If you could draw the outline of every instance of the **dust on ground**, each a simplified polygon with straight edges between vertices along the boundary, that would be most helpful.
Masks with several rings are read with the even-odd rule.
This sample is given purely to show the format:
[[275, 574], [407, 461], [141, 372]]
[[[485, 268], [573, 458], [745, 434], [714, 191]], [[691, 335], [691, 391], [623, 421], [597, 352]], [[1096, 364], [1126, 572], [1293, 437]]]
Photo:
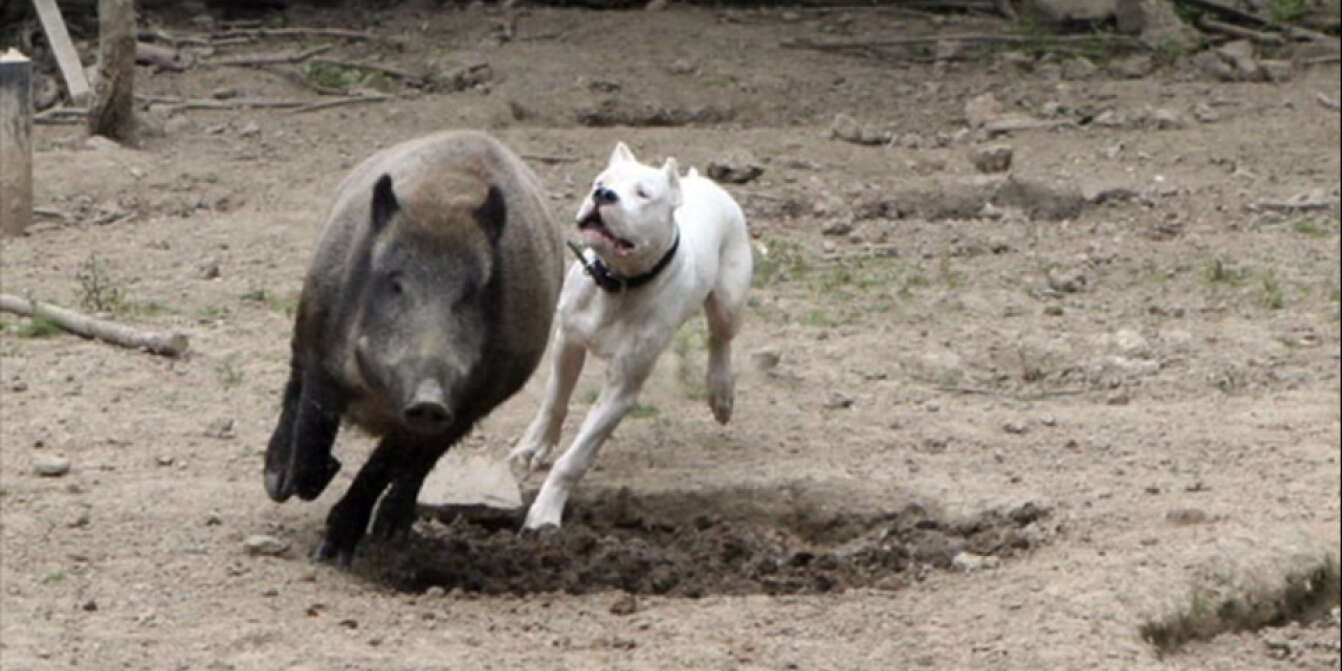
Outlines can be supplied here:
[[[725, 10], [676, 6], [658, 13], [475, 6], [387, 11], [303, 11], [268, 16], [269, 25], [343, 26], [399, 40], [257, 40], [215, 56], [337, 45], [324, 56], [439, 76], [419, 85], [336, 70], [212, 68], [136, 73], [147, 123], [139, 150], [84, 139], [77, 127], [41, 126], [35, 135], [37, 206], [57, 213], [3, 246], [3, 291], [109, 312], [121, 321], [190, 335], [192, 354], [178, 361], [54, 334], [6, 314], [0, 344], [2, 521], [0, 657], [7, 669], [797, 668], [1196, 669], [1335, 668], [1338, 658], [1336, 621], [1222, 636], [1162, 660], [1137, 632], [1141, 623], [1188, 605], [1196, 586], [1262, 585], [1339, 547], [1339, 115], [1317, 99], [1339, 99], [1337, 64], [1297, 68], [1287, 82], [1219, 82], [1185, 57], [1133, 76], [1067, 69], [1069, 55], [867, 58], [782, 47], [782, 42], [1001, 30], [996, 19], [877, 10]], [[445, 127], [486, 128], [529, 159], [551, 192], [556, 216], [566, 221], [617, 139], [646, 160], [753, 163], [763, 173], [730, 189], [746, 209], [758, 259], [747, 324], [736, 345], [737, 407], [731, 425], [718, 427], [703, 401], [704, 324], [687, 324], [570, 505], [565, 532], [550, 538], [517, 537], [517, 517], [475, 510], [425, 515], [402, 546], [366, 541], [348, 572], [307, 562], [328, 509], [370, 448], [367, 438], [343, 434], [335, 449], [347, 466], [317, 503], [273, 505], [262, 492], [260, 466], [286, 370], [291, 313], [330, 192], [349, 167], [380, 147]], [[502, 458], [538, 404], [543, 373], [457, 448]], [[181, 109], [182, 100], [318, 100], [312, 82], [394, 97], [313, 111]], [[988, 92], [1008, 114], [1066, 123], [992, 137], [972, 127], [965, 103]], [[979, 175], [970, 154], [985, 143], [1012, 146], [1011, 178]], [[570, 437], [602, 379], [594, 363], [581, 380], [564, 434]], [[164, 31], [197, 34], [210, 27], [190, 15], [149, 16]], [[841, 112], [879, 144], [858, 144], [831, 136]], [[243, 541], [264, 533], [286, 547], [273, 556], [246, 553]], [[64, 476], [35, 475], [35, 461], [68, 458]], [[1302, 198], [1322, 209], [1262, 207]]]

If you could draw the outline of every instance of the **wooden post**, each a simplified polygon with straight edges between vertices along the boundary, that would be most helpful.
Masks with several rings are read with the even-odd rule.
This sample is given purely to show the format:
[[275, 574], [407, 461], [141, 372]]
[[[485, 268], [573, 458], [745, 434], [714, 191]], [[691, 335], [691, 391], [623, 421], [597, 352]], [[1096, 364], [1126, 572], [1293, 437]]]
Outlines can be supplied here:
[[88, 127], [91, 134], [102, 135], [117, 141], [129, 143], [134, 142], [135, 124], [133, 105], [133, 86], [136, 39], [134, 0], [99, 0], [99, 51], [98, 70], [93, 99], [89, 108]]
[[31, 145], [32, 108], [31, 61], [22, 54], [12, 48], [0, 56], [0, 236], [20, 235], [29, 225], [32, 215], [32, 178]]
[[87, 103], [90, 91], [79, 56], [73, 45], [67, 29], [55, 0], [31, 0], [66, 83], [72, 103], [78, 107]]

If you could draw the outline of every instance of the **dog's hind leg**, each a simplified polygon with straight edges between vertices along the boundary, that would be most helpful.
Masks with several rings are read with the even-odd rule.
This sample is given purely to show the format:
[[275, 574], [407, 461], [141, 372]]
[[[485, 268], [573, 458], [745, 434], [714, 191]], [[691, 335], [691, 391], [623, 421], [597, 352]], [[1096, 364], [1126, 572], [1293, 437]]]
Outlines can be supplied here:
[[585, 362], [586, 350], [583, 345], [566, 341], [561, 328], [556, 334], [551, 372], [547, 384], [544, 399], [535, 417], [523, 437], [508, 455], [508, 460], [519, 463], [528, 470], [536, 470], [558, 442], [572, 392]]
[[708, 327], [708, 364], [706, 378], [709, 405], [717, 422], [725, 424], [731, 419], [734, 402], [734, 377], [731, 361], [731, 342], [740, 328], [747, 290], [750, 284], [752, 272], [751, 252], [748, 243], [742, 238], [739, 244], [727, 245], [720, 263], [718, 282], [705, 300], [705, 311]]

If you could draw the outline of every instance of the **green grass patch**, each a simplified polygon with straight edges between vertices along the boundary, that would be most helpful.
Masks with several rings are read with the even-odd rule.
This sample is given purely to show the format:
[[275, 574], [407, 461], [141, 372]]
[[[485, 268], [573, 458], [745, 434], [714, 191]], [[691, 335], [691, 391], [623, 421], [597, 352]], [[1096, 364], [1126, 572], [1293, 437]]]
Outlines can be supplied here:
[[97, 312], [119, 313], [127, 309], [125, 287], [112, 277], [107, 261], [95, 252], [79, 264], [74, 277], [79, 284], [77, 299], [80, 306], [86, 310]]
[[1270, 589], [1242, 588], [1225, 594], [1206, 588], [1194, 588], [1190, 593], [1187, 603], [1175, 612], [1162, 618], [1145, 622], [1138, 627], [1141, 637], [1154, 646], [1161, 656], [1179, 651], [1188, 642], [1209, 640], [1223, 633], [1253, 631], [1268, 627], [1281, 626], [1293, 621], [1308, 622], [1327, 614], [1330, 609], [1339, 605], [1339, 565], [1337, 556], [1329, 554], [1312, 565], [1286, 573], [1278, 586]]
[[17, 336], [25, 338], [39, 338], [48, 337], [62, 332], [62, 328], [53, 321], [40, 315], [36, 315], [22, 320], [11, 327], [11, 331]]

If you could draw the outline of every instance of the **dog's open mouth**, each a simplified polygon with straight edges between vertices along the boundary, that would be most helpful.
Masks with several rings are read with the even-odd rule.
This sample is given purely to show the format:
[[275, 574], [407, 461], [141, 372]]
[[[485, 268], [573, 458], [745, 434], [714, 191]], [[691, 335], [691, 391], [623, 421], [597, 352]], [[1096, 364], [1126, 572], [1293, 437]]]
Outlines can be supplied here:
[[593, 208], [590, 214], [578, 222], [578, 229], [588, 238], [594, 237], [606, 240], [615, 247], [616, 251], [622, 253], [627, 253], [633, 250], [635, 246], [632, 242], [614, 235], [602, 220], [598, 208]]

